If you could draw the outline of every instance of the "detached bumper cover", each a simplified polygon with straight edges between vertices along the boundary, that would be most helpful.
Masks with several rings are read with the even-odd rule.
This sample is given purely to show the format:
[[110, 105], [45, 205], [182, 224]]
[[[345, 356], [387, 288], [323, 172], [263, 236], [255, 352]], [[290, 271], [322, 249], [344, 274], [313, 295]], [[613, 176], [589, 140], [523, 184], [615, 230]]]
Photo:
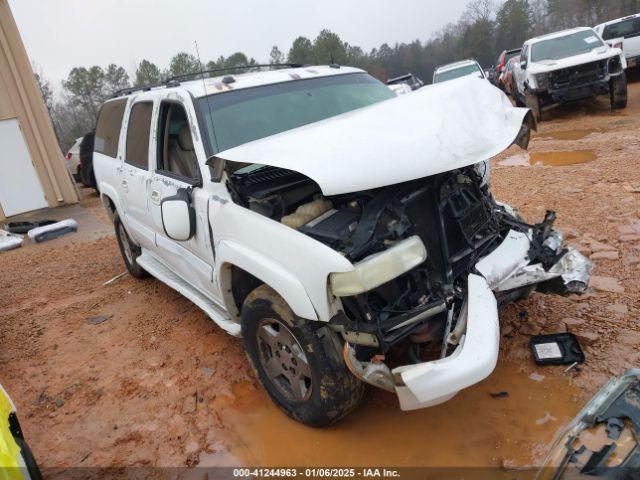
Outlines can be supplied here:
[[457, 392], [478, 382], [487, 377], [494, 369], [497, 362], [499, 347], [499, 329], [497, 305], [496, 300], [485, 279], [475, 274], [470, 274], [468, 278], [468, 308], [467, 331], [454, 353], [443, 359], [416, 365], [399, 367], [393, 370], [395, 376], [400, 375], [405, 386], [395, 386], [402, 410], [410, 410], [439, 404], [454, 396]]
[[476, 264], [476, 269], [480, 274], [469, 274], [468, 280], [466, 332], [455, 351], [447, 357], [434, 361], [398, 367], [392, 371], [396, 379], [401, 378], [402, 382], [396, 382], [396, 390], [402, 410], [410, 410], [439, 404], [453, 397], [457, 392], [486, 378], [496, 367], [499, 349], [499, 327], [497, 303], [492, 290], [504, 291], [539, 283], [560, 277], [569, 291], [583, 291], [588, 282], [591, 265], [587, 259], [574, 249], [568, 248], [552, 267], [546, 270], [539, 264], [531, 264], [528, 257], [531, 241], [528, 234], [511, 230], [500, 246]]

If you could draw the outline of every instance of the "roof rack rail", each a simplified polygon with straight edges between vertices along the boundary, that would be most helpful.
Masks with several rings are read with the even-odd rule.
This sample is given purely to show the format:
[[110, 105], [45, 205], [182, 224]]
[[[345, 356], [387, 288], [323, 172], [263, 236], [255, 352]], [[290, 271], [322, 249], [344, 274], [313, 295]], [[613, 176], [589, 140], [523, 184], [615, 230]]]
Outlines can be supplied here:
[[265, 64], [243, 65], [217, 68], [198, 71], [179, 75], [171, 77], [166, 82], [187, 80], [187, 79], [199, 76], [204, 74], [226, 72], [234, 70], [246, 70], [262, 68], [301, 68], [303, 65], [295, 63], [279, 63], [277, 64]]
[[148, 91], [154, 88], [165, 86], [165, 82], [157, 84], [149, 85], [142, 85], [129, 87], [117, 90], [113, 92], [110, 96], [110, 98], [114, 98], [125, 95], [128, 95], [136, 91]]
[[304, 65], [293, 63], [279, 63], [277, 64], [266, 64], [244, 65], [211, 69], [192, 72], [171, 77], [161, 83], [149, 85], [143, 85], [124, 88], [111, 93], [110, 98], [114, 98], [130, 94], [137, 91], [148, 91], [154, 88], [165, 87], [171, 87], [178, 86], [180, 82], [191, 78], [206, 74], [212, 73], [227, 72], [231, 70], [247, 70], [257, 68], [299, 68]]

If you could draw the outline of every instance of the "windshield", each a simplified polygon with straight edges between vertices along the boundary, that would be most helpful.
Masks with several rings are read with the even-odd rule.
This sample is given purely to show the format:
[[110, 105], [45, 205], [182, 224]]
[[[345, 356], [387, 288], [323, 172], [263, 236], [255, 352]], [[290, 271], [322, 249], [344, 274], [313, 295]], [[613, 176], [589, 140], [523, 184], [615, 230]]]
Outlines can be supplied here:
[[389, 88], [366, 73], [355, 73], [287, 82], [210, 95], [198, 99], [199, 105], [211, 146], [217, 153], [249, 142], [315, 122], [392, 98], [397, 96]]
[[632, 18], [609, 25], [605, 27], [602, 35], [605, 40], [609, 40], [621, 37], [628, 38], [640, 35], [640, 18]]
[[587, 30], [560, 37], [541, 41], [532, 45], [531, 52], [531, 61], [538, 62], [545, 60], [555, 60], [569, 57], [585, 53], [604, 45], [604, 44], [592, 30]]
[[434, 77], [434, 83], [438, 83], [462, 77], [470, 74], [477, 73], [481, 74], [481, 71], [475, 63], [456, 68], [436, 73]]

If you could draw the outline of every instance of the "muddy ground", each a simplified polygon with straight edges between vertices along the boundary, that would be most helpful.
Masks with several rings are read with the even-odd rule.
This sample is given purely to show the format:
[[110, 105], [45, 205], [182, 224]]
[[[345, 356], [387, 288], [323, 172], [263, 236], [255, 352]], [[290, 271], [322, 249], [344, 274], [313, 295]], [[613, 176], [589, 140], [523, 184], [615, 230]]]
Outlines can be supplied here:
[[[289, 420], [272, 405], [250, 372], [240, 341], [225, 334], [188, 300], [154, 279], [139, 281], [126, 275], [105, 287], [104, 282], [125, 271], [110, 225], [95, 195], [86, 190], [82, 206], [56, 210], [53, 215], [79, 218], [80, 232], [66, 237], [0, 254], [0, 381], [16, 402], [26, 436], [43, 467], [95, 466], [308, 465], [459, 465], [518, 467], [537, 464], [557, 432], [608, 378], [640, 364], [640, 328], [637, 322], [640, 309], [640, 169], [637, 164], [640, 139], [640, 83], [631, 84], [628, 109], [611, 114], [606, 101], [563, 109], [542, 124], [530, 147], [531, 153], [558, 152], [556, 156], [526, 156], [516, 146], [493, 161], [493, 189], [497, 197], [517, 207], [528, 220], [541, 220], [547, 208], [558, 211], [558, 224], [581, 250], [594, 258], [595, 287], [586, 296], [565, 298], [537, 294], [502, 311], [502, 350], [498, 367], [490, 377], [441, 406], [414, 412], [401, 413], [393, 395], [370, 389], [361, 408], [334, 429], [312, 430]], [[587, 359], [580, 367], [563, 374], [564, 367], [535, 367], [527, 344], [531, 334], [568, 330], [580, 335]], [[530, 165], [537, 162], [562, 163], [568, 160], [588, 162], [566, 166]], [[94, 316], [108, 317], [100, 323], [88, 321]]]

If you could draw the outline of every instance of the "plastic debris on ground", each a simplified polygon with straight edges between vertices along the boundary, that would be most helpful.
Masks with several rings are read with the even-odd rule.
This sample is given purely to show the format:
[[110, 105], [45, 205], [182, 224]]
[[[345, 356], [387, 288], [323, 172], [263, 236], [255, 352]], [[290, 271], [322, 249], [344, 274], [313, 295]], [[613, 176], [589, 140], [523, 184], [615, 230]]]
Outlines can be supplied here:
[[72, 219], [66, 219], [55, 223], [34, 228], [28, 231], [28, 235], [30, 239], [38, 243], [56, 238], [69, 233], [77, 231], [77, 222]]
[[0, 251], [6, 251], [18, 248], [22, 245], [23, 241], [23, 237], [19, 235], [14, 234], [4, 230], [0, 229]]
[[56, 220], [38, 220], [36, 221], [31, 221], [9, 222], [5, 224], [5, 229], [9, 232], [16, 234], [27, 234], [29, 230], [35, 228], [53, 224], [56, 223]]

